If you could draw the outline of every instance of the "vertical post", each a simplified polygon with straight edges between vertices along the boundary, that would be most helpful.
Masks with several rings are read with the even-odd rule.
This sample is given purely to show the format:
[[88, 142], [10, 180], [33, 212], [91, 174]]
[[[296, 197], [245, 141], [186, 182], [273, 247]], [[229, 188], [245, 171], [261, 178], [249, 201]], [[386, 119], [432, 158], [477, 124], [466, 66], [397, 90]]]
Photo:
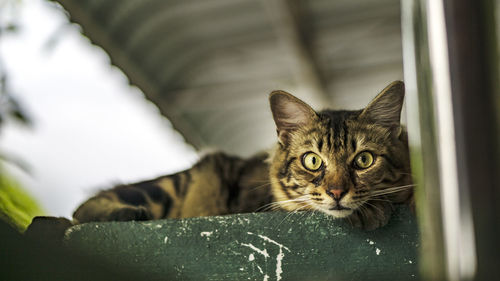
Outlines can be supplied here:
[[[500, 94], [498, 86], [498, 56], [496, 43], [495, 0], [443, 0], [448, 43], [450, 78], [455, 124], [458, 178], [460, 194], [464, 193], [468, 198], [460, 203], [470, 205], [461, 210], [463, 218], [470, 217], [474, 228], [469, 235], [475, 237], [474, 249], [478, 266], [471, 268], [470, 261], [462, 259], [463, 264], [458, 265], [464, 275], [469, 270], [475, 269], [474, 280], [493, 280], [498, 278], [500, 261], [500, 188], [499, 180], [500, 164], [500, 117]], [[464, 257], [471, 253], [458, 253]]]
[[500, 166], [499, 133], [499, 119], [500, 99], [498, 89], [498, 60], [495, 35], [494, 4], [492, 0], [402, 0], [403, 45], [407, 96], [408, 126], [413, 168], [417, 184], [417, 203], [422, 239], [421, 256], [422, 276], [424, 280], [488, 280], [498, 275], [500, 224], [500, 192], [498, 174]]
[[406, 101], [408, 133], [413, 173], [416, 186], [415, 194], [421, 239], [420, 256], [420, 263], [422, 280], [445, 280], [444, 243], [441, 212], [441, 202], [437, 131], [437, 117], [434, 108], [432, 81], [432, 72], [430, 66], [429, 41], [427, 30], [427, 16], [425, 2], [417, 0], [402, 0], [401, 6], [402, 12], [402, 30], [404, 73], [406, 88]]

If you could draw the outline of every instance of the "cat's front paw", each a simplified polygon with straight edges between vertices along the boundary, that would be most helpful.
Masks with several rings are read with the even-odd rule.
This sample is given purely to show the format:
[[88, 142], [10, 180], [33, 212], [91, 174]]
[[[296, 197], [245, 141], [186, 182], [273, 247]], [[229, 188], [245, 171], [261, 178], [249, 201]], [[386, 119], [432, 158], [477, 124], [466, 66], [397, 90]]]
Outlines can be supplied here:
[[372, 203], [368, 206], [364, 206], [360, 209], [355, 212], [348, 218], [350, 222], [353, 226], [361, 228], [368, 231], [377, 229], [384, 226], [388, 223], [392, 213], [393, 209], [391, 204], [387, 203]]
[[117, 209], [116, 209], [110, 212], [108, 219], [110, 221], [141, 221], [154, 219], [150, 211], [146, 208], [142, 206], [135, 207], [129, 206], [121, 208]]

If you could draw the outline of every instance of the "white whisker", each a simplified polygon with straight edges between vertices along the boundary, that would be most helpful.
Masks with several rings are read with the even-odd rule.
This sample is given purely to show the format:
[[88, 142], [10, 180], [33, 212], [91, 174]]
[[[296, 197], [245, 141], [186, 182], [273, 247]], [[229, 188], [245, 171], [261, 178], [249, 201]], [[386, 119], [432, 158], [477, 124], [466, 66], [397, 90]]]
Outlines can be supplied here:
[[261, 211], [268, 210], [275, 207], [278, 209], [282, 206], [287, 205], [287, 204], [292, 205], [292, 203], [302, 203], [308, 201], [307, 195], [303, 195], [296, 198], [288, 200], [285, 200], [272, 202], [258, 208], [256, 211]]
[[277, 228], [285, 221], [290, 217], [295, 214], [299, 211], [309, 206], [307, 205], [303, 205], [305, 206], [302, 206], [296, 209], [285, 216], [285, 218], [275, 227]]

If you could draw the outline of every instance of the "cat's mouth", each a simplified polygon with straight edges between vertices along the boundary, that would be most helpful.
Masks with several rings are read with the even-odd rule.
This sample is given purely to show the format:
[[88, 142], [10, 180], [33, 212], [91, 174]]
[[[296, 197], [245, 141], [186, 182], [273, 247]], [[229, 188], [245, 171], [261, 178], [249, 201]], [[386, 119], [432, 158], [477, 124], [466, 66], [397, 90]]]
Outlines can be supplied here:
[[353, 212], [354, 211], [350, 208], [349, 208], [339, 205], [335, 206], [328, 209], [322, 209], [323, 212], [337, 218], [343, 218], [348, 216], [352, 214]]
[[350, 208], [346, 207], [339, 204], [338, 204], [335, 206], [328, 209], [331, 210], [353, 210]]

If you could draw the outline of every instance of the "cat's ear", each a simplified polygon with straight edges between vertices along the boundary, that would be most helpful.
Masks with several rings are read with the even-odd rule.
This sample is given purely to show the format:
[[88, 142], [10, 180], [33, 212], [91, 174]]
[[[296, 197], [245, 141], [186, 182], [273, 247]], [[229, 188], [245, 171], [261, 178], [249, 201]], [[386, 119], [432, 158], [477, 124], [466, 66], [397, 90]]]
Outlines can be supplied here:
[[401, 81], [395, 81], [390, 84], [377, 95], [368, 105], [362, 112], [360, 116], [362, 118], [366, 118], [377, 123], [382, 125], [391, 127], [395, 125], [399, 125], [404, 98], [404, 83]]
[[278, 138], [280, 143], [285, 144], [288, 142], [289, 134], [293, 131], [300, 127], [311, 123], [317, 118], [317, 114], [311, 107], [301, 100], [286, 92], [282, 91], [273, 91], [270, 95], [270, 104], [274, 120], [277, 127]]

